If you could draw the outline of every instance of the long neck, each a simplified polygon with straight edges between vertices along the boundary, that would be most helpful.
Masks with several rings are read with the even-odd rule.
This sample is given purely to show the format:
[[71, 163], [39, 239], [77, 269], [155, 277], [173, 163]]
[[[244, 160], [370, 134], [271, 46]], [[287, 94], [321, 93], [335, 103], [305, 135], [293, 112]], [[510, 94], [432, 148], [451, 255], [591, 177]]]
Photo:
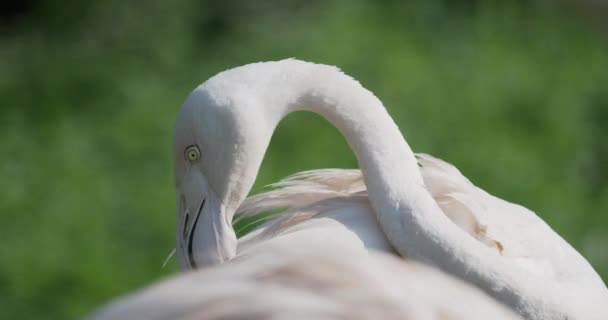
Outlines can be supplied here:
[[[502, 261], [497, 254], [479, 243], [460, 229], [446, 217], [425, 188], [414, 154], [394, 122], [380, 101], [356, 81], [331, 67], [294, 61], [279, 62], [276, 82], [271, 81], [263, 82], [262, 88], [272, 99], [263, 103], [269, 113], [278, 116], [274, 119], [276, 123], [289, 112], [300, 110], [312, 111], [325, 117], [343, 134], [356, 155], [366, 183], [370, 199], [380, 225], [388, 240], [401, 255], [426, 262], [469, 282], [473, 283], [526, 317], [534, 318], [541, 317], [555, 319], [561, 315], [555, 302], [539, 289], [544, 285], [525, 278], [516, 269]], [[280, 70], [280, 63], [286, 64], [285, 70]], [[296, 63], [296, 71], [291, 71]], [[522, 287], [521, 283], [529, 283]]]

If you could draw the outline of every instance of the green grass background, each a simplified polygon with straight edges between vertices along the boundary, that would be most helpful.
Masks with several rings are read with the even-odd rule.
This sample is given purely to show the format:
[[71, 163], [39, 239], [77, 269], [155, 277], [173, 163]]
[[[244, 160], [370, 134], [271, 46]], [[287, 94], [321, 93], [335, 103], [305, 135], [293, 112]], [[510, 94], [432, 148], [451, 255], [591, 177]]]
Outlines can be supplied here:
[[[174, 244], [175, 205], [171, 158], [173, 120], [183, 100], [194, 87], [217, 72], [246, 63], [292, 57], [339, 66], [382, 99], [415, 151], [428, 152], [454, 163], [477, 184], [497, 196], [525, 205], [535, 211], [586, 257], [607, 280], [608, 272], [608, 39], [601, 17], [606, 9], [579, 1], [340, 1], [159, 1], [111, 0], [101, 2], [40, 0], [22, 2], [19, 13], [4, 16], [0, 28], [0, 311], [4, 319], [77, 319], [110, 298], [146, 284], [178, 270], [174, 260], [163, 270], [160, 266]], [[300, 113], [289, 116], [276, 131], [254, 190], [299, 170], [327, 167], [356, 167], [356, 160], [337, 131], [316, 115]]]

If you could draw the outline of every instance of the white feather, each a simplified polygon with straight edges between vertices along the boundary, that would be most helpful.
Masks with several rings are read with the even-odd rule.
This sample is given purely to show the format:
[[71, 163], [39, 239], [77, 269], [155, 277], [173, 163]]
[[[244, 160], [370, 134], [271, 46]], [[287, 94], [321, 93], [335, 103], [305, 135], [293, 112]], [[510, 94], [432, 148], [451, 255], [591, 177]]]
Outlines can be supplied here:
[[[233, 223], [237, 223], [244, 218], [267, 212], [283, 209], [284, 211], [265, 219], [266, 223], [262, 228], [267, 229], [263, 235], [265, 239], [275, 236], [288, 227], [337, 209], [351, 211], [354, 219], [359, 215], [351, 209], [356, 208], [374, 216], [367, 197], [367, 191], [360, 169], [321, 169], [299, 172], [271, 185], [272, 190], [249, 197], [242, 204], [237, 217]], [[479, 190], [451, 164], [426, 154], [418, 154], [417, 158], [421, 166], [420, 170], [427, 188], [447, 216], [464, 231], [500, 253], [505, 249], [498, 238], [490, 236], [487, 225], [480, 222], [478, 216], [485, 214], [481, 207], [482, 203], [476, 197]], [[362, 224], [350, 222], [346, 225], [355, 226]], [[380, 247], [389, 247], [388, 243]]]
[[90, 316], [88, 320], [178, 320], [195, 319], [199, 320], [240, 319], [378, 319], [395, 320], [399, 319], [506, 320], [520, 319], [477, 289], [425, 266], [378, 254], [347, 253], [340, 256], [311, 251], [306, 254], [294, 254], [292, 249], [286, 245], [265, 250], [258, 250], [255, 255], [238, 258], [220, 266], [182, 274], [168, 279], [113, 302]]

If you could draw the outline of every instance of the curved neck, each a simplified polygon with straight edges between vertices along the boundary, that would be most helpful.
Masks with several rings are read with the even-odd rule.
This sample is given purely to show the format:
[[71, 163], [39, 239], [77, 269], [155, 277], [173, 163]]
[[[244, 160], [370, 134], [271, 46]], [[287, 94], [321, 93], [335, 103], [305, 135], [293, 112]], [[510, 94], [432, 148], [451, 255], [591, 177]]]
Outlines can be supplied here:
[[354, 80], [333, 67], [290, 60], [274, 63], [254, 90], [258, 93], [263, 92], [261, 106], [274, 128], [283, 117], [293, 111], [303, 110], [319, 113], [339, 129], [356, 155], [367, 186], [371, 204], [375, 211], [380, 225], [388, 240], [401, 255], [432, 264], [447, 272], [476, 285], [525, 316], [532, 318], [539, 317], [554, 318], [563, 314], [556, 311], [560, 302], [546, 295], [546, 291], [539, 291], [543, 285], [526, 278], [514, 268], [500, 259], [498, 255], [461, 230], [446, 217], [426, 189], [414, 155], [398, 128], [378, 98]]

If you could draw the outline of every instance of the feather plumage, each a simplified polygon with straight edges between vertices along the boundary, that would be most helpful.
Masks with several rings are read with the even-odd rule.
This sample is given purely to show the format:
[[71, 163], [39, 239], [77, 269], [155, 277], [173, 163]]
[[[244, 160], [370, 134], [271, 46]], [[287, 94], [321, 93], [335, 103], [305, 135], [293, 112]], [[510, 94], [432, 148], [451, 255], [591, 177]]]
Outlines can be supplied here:
[[323, 251], [304, 254], [294, 254], [291, 247], [283, 246], [258, 252], [254, 255], [238, 258], [223, 265], [182, 274], [115, 301], [91, 316], [89, 320], [116, 320], [120, 319], [143, 320], [161, 320], [266, 319], [432, 319], [474, 320], [478, 319], [515, 320], [519, 318], [478, 289], [423, 265], [404, 261], [388, 255], [351, 253], [338, 256]]
[[[268, 238], [293, 225], [318, 216], [333, 209], [356, 206], [372, 210], [367, 199], [367, 191], [360, 169], [321, 169], [299, 172], [269, 186], [272, 190], [249, 197], [242, 204], [238, 211], [239, 213], [234, 222], [237, 223], [243, 219], [265, 212], [284, 210], [278, 214], [265, 218], [266, 223], [262, 228], [266, 230], [259, 235]], [[476, 187], [451, 164], [426, 154], [417, 154], [420, 170], [427, 188], [447, 216], [463, 230], [481, 242], [495, 249], [499, 252], [503, 251], [504, 247], [500, 240], [488, 230], [488, 225], [480, 222], [479, 217], [483, 203], [475, 199], [480, 190]]]

